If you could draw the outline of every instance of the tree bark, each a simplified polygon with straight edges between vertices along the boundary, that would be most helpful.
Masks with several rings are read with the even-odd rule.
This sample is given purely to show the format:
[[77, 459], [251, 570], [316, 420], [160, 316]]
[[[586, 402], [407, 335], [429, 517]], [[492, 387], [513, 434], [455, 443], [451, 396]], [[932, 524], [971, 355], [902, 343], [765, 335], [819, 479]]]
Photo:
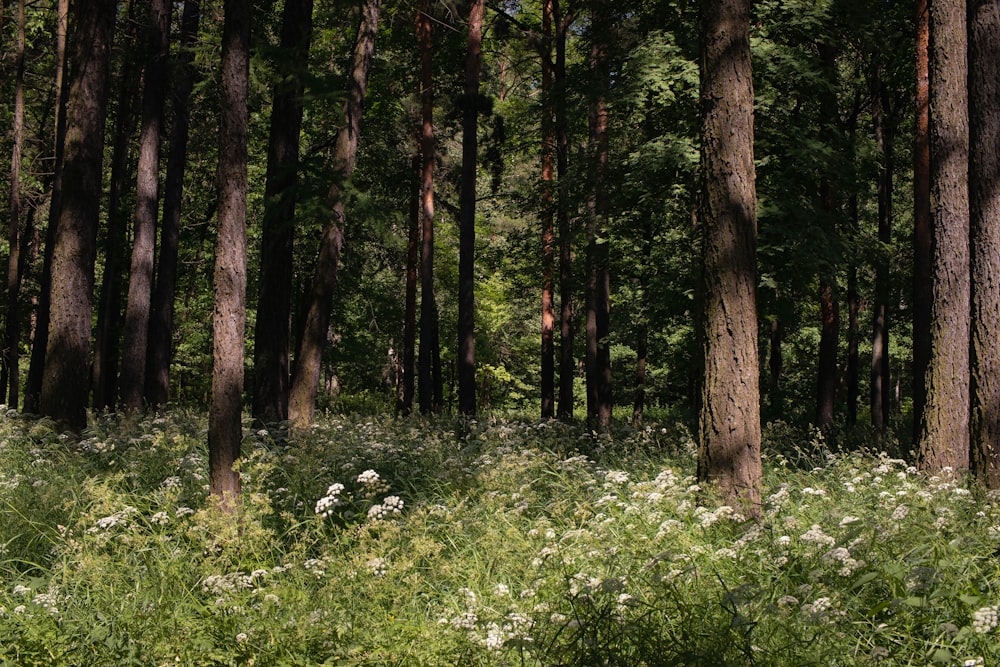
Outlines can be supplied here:
[[467, 416], [476, 416], [475, 340], [474, 317], [475, 307], [474, 296], [475, 274], [475, 226], [476, 186], [478, 155], [478, 132], [480, 71], [482, 52], [482, 29], [484, 0], [470, 0], [464, 96], [461, 183], [459, 229], [458, 341], [457, 369], [458, 381], [458, 408], [460, 413]]
[[41, 412], [69, 429], [80, 430], [86, 425], [86, 411], [90, 363], [91, 306], [99, 215], [106, 102], [106, 91], [117, 2], [113, 0], [81, 0], [77, 5], [77, 24], [75, 70], [68, 98], [64, 160], [62, 170], [61, 203], [52, 254], [50, 311], [46, 356], [40, 400]]
[[311, 38], [313, 0], [285, 0], [281, 41], [282, 54], [279, 66], [281, 81], [274, 87], [265, 191], [265, 207], [261, 248], [261, 273], [254, 341], [254, 383], [253, 416], [264, 422], [277, 422], [288, 419], [290, 326], [293, 276], [293, 257], [296, 197], [294, 187], [298, 180], [300, 137], [304, 111], [303, 102], [304, 82], [301, 75], [303, 64], [307, 62]]
[[555, 30], [555, 61], [553, 73], [553, 103], [556, 152], [557, 199], [556, 212], [559, 241], [560, 341], [559, 364], [559, 397], [557, 411], [558, 419], [566, 421], [572, 419], [574, 410], [574, 382], [576, 375], [576, 361], [574, 353], [574, 317], [573, 294], [575, 288], [573, 278], [573, 225], [569, 215], [568, 162], [569, 150], [566, 93], [567, 82], [566, 67], [566, 45], [568, 29], [572, 22], [572, 15], [563, 15], [558, 0], [552, 0], [553, 19]]
[[41, 396], [48, 339], [51, 295], [51, 269], [53, 249], [61, 204], [62, 178], [67, 117], [67, 103], [66, 52], [69, 29], [69, 0], [57, 0], [56, 60], [54, 86], [55, 96], [54, 161], [48, 220], [43, 256], [42, 274], [39, 278], [40, 287], [35, 320], [35, 333], [33, 339], [24, 396], [24, 410], [30, 413], [40, 410]]
[[374, 48], [380, 9], [380, 0], [366, 0], [363, 4], [355, 45], [347, 98], [344, 108], [344, 123], [337, 135], [334, 152], [334, 181], [329, 194], [331, 218], [323, 232], [313, 282], [305, 312], [303, 333], [298, 345], [289, 399], [289, 419], [298, 427], [305, 427], [313, 421], [321, 370], [323, 353], [330, 324], [330, 314], [343, 238], [345, 219], [343, 188], [349, 182], [354, 169], [367, 84]]
[[959, 473], [969, 466], [969, 397], [970, 295], [968, 168], [969, 153], [966, 48], [967, 43], [965, 2], [958, 0], [935, 0], [931, 7], [930, 95], [931, 187], [931, 212], [933, 244], [930, 357], [926, 375], [927, 394], [922, 423], [918, 462], [921, 469], [936, 474], [947, 468]]
[[759, 517], [761, 476], [759, 384], [756, 299], [756, 199], [753, 154], [753, 92], [749, 39], [750, 9], [748, 0], [712, 0], [702, 5], [701, 103], [702, 107], [702, 171], [705, 208], [702, 215], [705, 313], [704, 344], [705, 371], [700, 420], [698, 479], [718, 487], [724, 501], [751, 515]]
[[226, 511], [235, 511], [240, 491], [240, 476], [233, 466], [239, 457], [242, 437], [242, 396], [244, 377], [244, 352], [247, 254], [246, 241], [246, 209], [248, 166], [248, 103], [250, 28], [250, 0], [225, 0], [222, 51], [218, 177], [218, 225], [214, 272], [213, 363], [208, 436], [209, 451], [210, 493], [220, 501], [220, 507]]
[[542, 103], [541, 118], [541, 206], [540, 210], [541, 230], [542, 293], [541, 304], [541, 358], [540, 363], [541, 419], [551, 419], [555, 414], [555, 363], [554, 328], [555, 322], [554, 299], [555, 233], [554, 224], [554, 160], [555, 148], [554, 125], [554, 93], [552, 84], [554, 65], [552, 54], [553, 30], [553, 0], [542, 0], [543, 35], [540, 50], [542, 71], [541, 82]]
[[974, 473], [990, 489], [1000, 488], [1000, 190], [1000, 159], [996, 150], [1000, 143], [1000, 20], [995, 3], [984, 0], [971, 0], [968, 4], [969, 58], [970, 161], [969, 186], [971, 239], [972, 320], [971, 327], [972, 408], [971, 451]]
[[17, 0], [17, 42], [15, 56], [15, 96], [11, 131], [12, 139], [8, 232], [9, 252], [7, 278], [7, 320], [6, 324], [3, 366], [0, 372], [0, 397], [9, 384], [7, 403], [9, 407], [17, 409], [19, 397], [19, 358], [20, 320], [19, 311], [22, 261], [20, 256], [21, 198], [20, 186], [21, 178], [21, 165], [24, 142], [23, 138], [25, 105], [24, 86], [26, 35], [25, 0]]
[[185, 0], [181, 23], [180, 51], [178, 55], [179, 75], [173, 100], [174, 118], [171, 134], [164, 187], [160, 245], [156, 279], [152, 297], [146, 367], [145, 398], [147, 406], [156, 407], [167, 403], [169, 395], [171, 352], [174, 323], [174, 305], [177, 277], [178, 252], [180, 237], [182, 201], [190, 122], [190, 99], [197, 75], [193, 62], [193, 49], [196, 43], [201, 15], [200, 0]]
[[892, 172], [894, 168], [892, 142], [892, 129], [888, 124], [888, 112], [886, 94], [881, 75], [881, 64], [877, 64], [873, 76], [873, 126], [877, 149], [881, 157], [877, 184], [879, 252], [876, 259], [875, 302], [873, 310], [873, 325], [870, 404], [872, 425], [879, 430], [884, 430], [887, 424], [891, 402], [891, 388], [889, 348], [889, 265], [887, 253], [888, 245], [891, 241], [892, 209]]
[[913, 441], [915, 447], [919, 446], [920, 432], [926, 400], [926, 376], [930, 355], [931, 303], [933, 298], [932, 277], [932, 233], [930, 203], [930, 182], [931, 164], [930, 141], [929, 40], [929, 0], [916, 0], [916, 21], [915, 66], [916, 74], [913, 182], [914, 204], [913, 270], [912, 361], [913, 387]]
[[159, 197], [160, 150], [163, 130], [169, 36], [170, 4], [165, 0], [150, 0], [146, 31], [147, 58], [145, 68], [136, 192], [137, 204], [133, 222], [133, 241], [124, 327], [124, 346], [121, 381], [121, 405], [127, 411], [140, 411], [144, 404], [145, 376], [154, 270], [154, 264]]
[[420, 176], [422, 163], [419, 148], [414, 154], [411, 164], [412, 188], [408, 221], [407, 261], [406, 268], [402, 365], [402, 386], [398, 389], [397, 411], [403, 415], [408, 415], [412, 412], [415, 391], [416, 306], [417, 302], [418, 262], [420, 236], [421, 184]]

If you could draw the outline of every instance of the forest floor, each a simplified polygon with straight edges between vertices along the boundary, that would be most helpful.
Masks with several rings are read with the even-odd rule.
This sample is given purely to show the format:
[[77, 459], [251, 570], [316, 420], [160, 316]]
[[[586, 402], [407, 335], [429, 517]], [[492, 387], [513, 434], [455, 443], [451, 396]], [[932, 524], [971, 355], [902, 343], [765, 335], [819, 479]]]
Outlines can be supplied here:
[[772, 429], [766, 445], [763, 518], [757, 523], [718, 503], [694, 483], [694, 444], [684, 428], [671, 423], [623, 428], [606, 437], [554, 422], [435, 420], [324, 416], [312, 430], [292, 436], [247, 427], [242, 464], [243, 495], [237, 521], [214, 510], [207, 496], [206, 415], [180, 408], [160, 416], [140, 419], [96, 418], [80, 440], [61, 436], [47, 423], [9, 412], [0, 417], [0, 665], [713, 665], [996, 665], [1000, 659], [1000, 501], [965, 481], [923, 477], [905, 462], [874, 451], [831, 453], [821, 443]]

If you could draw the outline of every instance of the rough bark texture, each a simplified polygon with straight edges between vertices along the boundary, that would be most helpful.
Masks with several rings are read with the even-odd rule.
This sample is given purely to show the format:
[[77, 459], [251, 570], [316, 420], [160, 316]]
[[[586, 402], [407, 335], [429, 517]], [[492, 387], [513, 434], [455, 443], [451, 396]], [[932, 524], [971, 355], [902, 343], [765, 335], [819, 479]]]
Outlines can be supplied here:
[[[124, 62], [118, 79], [117, 101], [111, 161], [106, 230], [104, 236], [104, 267], [98, 299], [92, 376], [93, 406], [97, 410], [112, 409], [117, 405], [119, 359], [121, 336], [122, 273], [127, 244], [127, 212], [122, 202], [127, 181], [131, 178], [131, 145], [137, 120], [135, 111], [141, 77], [139, 58], [129, 55]], [[136, 50], [137, 36], [134, 0], [129, 0], [127, 12], [127, 28], [118, 46], [127, 53]]]
[[321, 239], [315, 274], [305, 310], [303, 333], [298, 345], [289, 399], [289, 419], [297, 426], [302, 427], [311, 423], [314, 415], [324, 349], [330, 324], [330, 314], [335, 287], [346, 218], [342, 189], [352, 176], [357, 151], [362, 113], [374, 48], [380, 9], [380, 0], [367, 0], [363, 4], [356, 40], [346, 102], [344, 108], [344, 123], [337, 135], [334, 150], [334, 181], [329, 194], [331, 216]]
[[85, 427], [90, 365], [91, 306], [99, 215], [107, 83], [117, 1], [113, 0], [82, 0], [76, 5], [77, 21], [75, 69], [68, 98], [61, 199], [52, 253], [50, 307], [47, 345], [40, 400], [41, 411], [66, 427], [77, 430]]
[[819, 291], [821, 329], [818, 358], [817, 383], [817, 404], [814, 424], [817, 428], [826, 429], [833, 425], [837, 384], [837, 354], [839, 342], [839, 303], [831, 278], [821, 277]]
[[272, 107], [265, 192], [265, 206], [261, 245], [261, 272], [254, 340], [254, 377], [253, 416], [264, 422], [276, 422], [288, 419], [290, 326], [292, 296], [295, 199], [294, 187], [297, 182], [301, 128], [303, 117], [303, 92], [302, 63], [307, 62], [311, 37], [313, 0], [287, 0], [284, 6], [281, 42], [283, 56], [281, 61], [282, 79], [275, 87]]
[[429, 0], [422, 0], [417, 13], [416, 28], [418, 45], [421, 55], [421, 154], [422, 160], [421, 183], [421, 254], [420, 345], [418, 359], [418, 397], [420, 412], [427, 415], [440, 403], [441, 398], [435, 395], [435, 385], [433, 367], [438, 342], [437, 325], [437, 311], [433, 286], [434, 224], [434, 157], [433, 100], [432, 32]]
[[249, 60], [250, 26], [250, 0], [225, 0], [222, 52], [218, 176], [218, 224], [214, 273], [213, 363], [208, 435], [209, 457], [210, 493], [219, 499], [224, 510], [235, 510], [240, 491], [240, 477], [232, 467], [239, 457], [242, 435], [242, 394], [244, 378], [244, 348], [246, 297], [246, 226]]
[[421, 197], [420, 176], [422, 163], [419, 150], [414, 154], [411, 164], [412, 187], [408, 225], [407, 257], [405, 291], [402, 366], [402, 377], [397, 399], [397, 411], [405, 416], [412, 412], [415, 389], [416, 313], [417, 295]]
[[930, 155], [929, 40], [929, 0], [916, 0], [916, 15], [915, 70], [916, 74], [914, 157], [913, 172], [914, 212], [913, 308], [912, 322], [913, 356], [912, 370], [913, 378], [913, 441], [918, 447], [923, 413], [926, 402], [926, 374], [930, 353], [930, 333], [931, 305], [933, 294], [931, 275], [932, 257], [932, 236], [930, 210]]
[[1000, 157], [997, 152], [1000, 141], [1000, 18], [995, 3], [987, 0], [970, 0], [968, 4], [969, 52], [970, 168], [969, 180], [971, 248], [972, 306], [971, 362], [972, 374], [972, 461], [975, 473], [989, 489], [1000, 488]]
[[698, 479], [715, 485], [726, 502], [752, 515], [760, 514], [760, 485], [761, 479], [759, 386], [756, 299], [756, 199], [753, 154], [753, 92], [749, 44], [749, 0], [711, 0], [702, 6], [701, 102], [702, 106], [702, 168], [704, 183], [703, 237], [705, 318], [704, 341], [705, 374], [700, 415], [700, 437], [698, 461]]
[[174, 115], [165, 179], [159, 253], [155, 286], [153, 291], [150, 317], [145, 382], [145, 399], [148, 406], [155, 407], [165, 404], [168, 400], [174, 312], [183, 187], [186, 164], [190, 121], [190, 100], [197, 74], [193, 64], [193, 49], [197, 39], [201, 13], [200, 0], [185, 0], [181, 23], [180, 52], [177, 57], [179, 68], [179, 78], [174, 87], [173, 107]]
[[930, 358], [926, 376], [926, 397], [919, 448], [919, 466], [935, 474], [949, 467], [956, 472], [967, 469], [969, 462], [969, 393], [970, 297], [968, 168], [968, 127], [965, 2], [958, 0], [935, 0], [931, 8], [930, 88], [931, 192], [933, 243]]
[[457, 371], [458, 379], [458, 409], [461, 414], [471, 416], [476, 414], [475, 332], [474, 326], [475, 236], [476, 184], [478, 156], [478, 134], [480, 71], [482, 52], [482, 31], [484, 0], [470, 0], [464, 94], [461, 186], [460, 199], [459, 232], [458, 339]]
[[576, 362], [573, 349], [574, 331], [573, 282], [573, 226], [569, 214], [568, 187], [568, 158], [569, 154], [568, 123], [566, 108], [566, 40], [571, 18], [562, 14], [558, 0], [552, 0], [555, 29], [555, 57], [553, 89], [556, 154], [556, 168], [558, 183], [558, 196], [556, 208], [557, 226], [559, 237], [560, 344], [559, 363], [559, 397], [557, 411], [558, 419], [572, 420], [574, 408], [574, 381], [576, 374]]
[[19, 344], [20, 334], [19, 297], [21, 280], [20, 237], [21, 203], [20, 190], [25, 105], [24, 94], [25, 52], [26, 39], [25, 0], [17, 0], [17, 42], [15, 56], [15, 96], [11, 131], [12, 145], [10, 179], [8, 234], [9, 249], [7, 277], [7, 317], [3, 355], [3, 367], [0, 373], [0, 398], [9, 384], [7, 403], [9, 407], [17, 408], [19, 396]]
[[133, 240], [124, 326], [124, 344], [121, 381], [121, 404], [128, 412], [143, 409], [147, 351], [154, 269], [154, 263], [159, 202], [159, 179], [160, 151], [164, 118], [169, 31], [170, 5], [166, 0], [150, 0], [148, 12], [145, 40], [147, 51], [142, 102], [142, 120], [140, 133], [136, 188], [136, 209], [133, 221]]
[[871, 421], [876, 429], [883, 430], [888, 422], [891, 399], [891, 389], [889, 343], [889, 308], [890, 288], [889, 259], [884, 250], [891, 243], [892, 203], [893, 138], [887, 111], [886, 92], [882, 83], [881, 65], [876, 65], [872, 83], [873, 103], [872, 117], [876, 147], [881, 157], [877, 185], [878, 213], [878, 235], [881, 246], [876, 260], [875, 299], [873, 310], [873, 326], [870, 395]]
[[43, 256], [43, 268], [39, 280], [40, 286], [28, 375], [26, 379], [24, 402], [24, 412], [34, 413], [40, 409], [50, 316], [52, 255], [61, 204], [62, 176], [64, 162], [68, 88], [66, 74], [66, 53], [68, 33], [69, 0], [58, 0], [57, 7], [56, 61], [54, 86], [55, 94], [54, 163], [48, 221]]
[[553, 27], [553, 0], [542, 0], [543, 35], [540, 49], [542, 70], [541, 91], [543, 102], [541, 113], [541, 208], [540, 212], [541, 232], [542, 289], [541, 308], [541, 357], [540, 361], [541, 419], [550, 419], [555, 415], [554, 280], [555, 253], [554, 204], [554, 159], [555, 149], [553, 104], [554, 98], [552, 82], [554, 66], [552, 55]]

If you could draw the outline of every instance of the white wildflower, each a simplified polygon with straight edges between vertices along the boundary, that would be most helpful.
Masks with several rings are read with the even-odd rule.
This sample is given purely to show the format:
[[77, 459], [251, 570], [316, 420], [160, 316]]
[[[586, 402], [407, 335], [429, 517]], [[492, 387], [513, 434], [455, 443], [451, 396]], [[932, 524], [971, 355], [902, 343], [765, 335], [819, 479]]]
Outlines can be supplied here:
[[974, 631], [979, 634], [985, 634], [990, 632], [996, 628], [998, 624], [998, 610], [1000, 606], [996, 605], [988, 607], [984, 607], [972, 612], [972, 626]]

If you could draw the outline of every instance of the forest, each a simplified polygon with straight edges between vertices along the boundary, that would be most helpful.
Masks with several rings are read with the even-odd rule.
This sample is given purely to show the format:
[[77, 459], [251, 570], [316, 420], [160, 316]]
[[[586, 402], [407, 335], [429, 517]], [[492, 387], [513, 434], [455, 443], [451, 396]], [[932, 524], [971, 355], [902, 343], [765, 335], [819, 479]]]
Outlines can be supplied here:
[[[0, 154], [12, 157], [0, 176], [6, 278], [2, 290], [0, 498], [0, 622], [10, 664], [172, 662], [239, 664], [543, 664], [990, 664], [1000, 576], [988, 559], [1000, 532], [1000, 291], [1000, 15], [988, 0], [701, 0], [466, 0], [4, 0], [0, 6]], [[139, 650], [127, 639], [163, 621], [159, 602], [131, 609], [133, 627], [117, 626], [116, 597], [97, 578], [104, 558], [141, 599], [151, 581], [207, 628], [183, 625], [184, 656], [160, 630]], [[311, 631], [290, 618], [282, 630], [242, 627], [248, 612], [304, 614], [310, 591], [325, 604]], [[510, 568], [506, 582], [480, 561], [492, 541], [510, 546]], [[332, 581], [354, 580], [371, 607], [346, 608]], [[412, 638], [411, 655], [392, 645], [397, 614]], [[389, 601], [391, 578], [415, 600], [404, 612]], [[481, 538], [454, 536], [450, 523], [483, 523]], [[594, 578], [570, 571], [593, 555], [605, 570]], [[105, 630], [79, 638], [95, 605]], [[482, 581], [451, 579], [446, 567], [471, 567]], [[751, 553], [760, 560], [748, 576], [729, 562]], [[432, 611], [453, 634], [440, 637], [424, 625]], [[509, 593], [518, 577], [522, 598], [545, 597], [529, 610]], [[974, 536], [950, 538], [963, 522], [984, 525]], [[363, 640], [356, 619], [382, 613]], [[178, 574], [186, 552], [199, 563], [196, 573]], [[271, 589], [294, 560], [304, 569]], [[542, 571], [564, 548], [563, 570]]]

